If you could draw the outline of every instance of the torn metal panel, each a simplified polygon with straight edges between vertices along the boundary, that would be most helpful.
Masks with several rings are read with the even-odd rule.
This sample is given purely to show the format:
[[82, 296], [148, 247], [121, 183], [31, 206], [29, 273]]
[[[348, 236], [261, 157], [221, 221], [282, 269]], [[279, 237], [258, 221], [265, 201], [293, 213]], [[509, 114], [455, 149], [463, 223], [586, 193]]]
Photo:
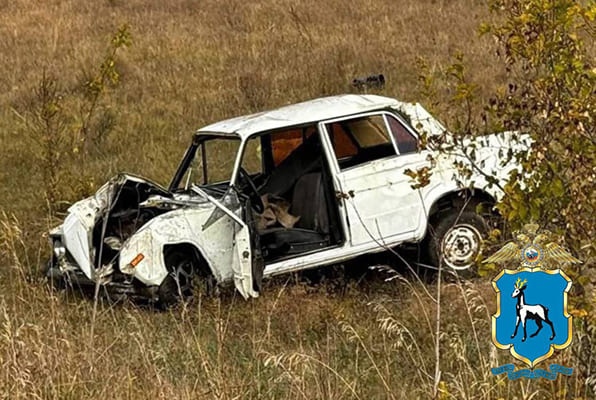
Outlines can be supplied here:
[[[92, 232], [99, 215], [105, 211], [108, 207], [116, 181], [112, 180], [107, 183], [98, 190], [95, 195], [74, 204], [68, 209], [68, 214], [60, 228], [63, 245], [68, 249], [70, 253], [83, 272], [89, 279], [93, 279], [94, 271], [93, 265], [94, 261], [95, 249], [92, 243]], [[55, 234], [59, 232], [52, 232]]]

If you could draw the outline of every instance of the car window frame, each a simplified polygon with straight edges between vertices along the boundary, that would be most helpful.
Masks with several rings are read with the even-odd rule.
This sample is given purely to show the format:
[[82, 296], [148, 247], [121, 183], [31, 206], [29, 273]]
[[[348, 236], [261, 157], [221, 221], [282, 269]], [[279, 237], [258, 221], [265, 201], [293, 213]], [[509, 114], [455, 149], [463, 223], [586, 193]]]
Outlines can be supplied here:
[[[415, 139], [418, 144], [418, 153], [420, 150], [420, 137], [416, 130], [398, 113], [393, 110], [382, 109], [359, 114], [355, 114], [321, 121], [318, 124], [321, 136], [325, 141], [325, 143], [329, 150], [328, 155], [329, 162], [333, 164], [336, 172], [341, 172], [361, 167], [380, 160], [392, 157], [406, 156], [414, 153], [400, 153], [398, 144], [389, 124], [387, 116], [395, 118]], [[366, 161], [362, 163], [344, 168], [340, 167], [339, 163], [327, 125], [329, 124], [376, 115], [382, 115], [388, 133], [396, 155], [387, 156], [372, 160]], [[360, 150], [362, 148], [355, 138], [349, 137]]]
[[389, 112], [388, 115], [396, 119], [401, 126], [405, 128], [406, 132], [410, 134], [415, 140], [416, 144], [416, 151], [412, 152], [402, 153], [399, 149], [399, 144], [395, 135], [392, 130], [387, 117], [385, 117], [385, 121], [392, 136], [399, 155], [404, 156], [410, 154], [417, 153], [421, 151], [420, 135], [418, 133], [404, 117], [398, 113], [393, 113]]

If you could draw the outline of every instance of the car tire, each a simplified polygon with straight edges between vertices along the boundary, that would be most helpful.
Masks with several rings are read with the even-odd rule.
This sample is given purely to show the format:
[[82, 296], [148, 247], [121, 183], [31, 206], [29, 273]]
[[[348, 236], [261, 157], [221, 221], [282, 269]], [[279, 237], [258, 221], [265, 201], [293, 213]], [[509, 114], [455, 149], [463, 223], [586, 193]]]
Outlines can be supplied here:
[[430, 263], [437, 267], [446, 267], [463, 277], [471, 277], [477, 275], [476, 264], [476, 259], [481, 250], [482, 241], [489, 231], [488, 225], [482, 216], [468, 209], [460, 213], [456, 212], [445, 213], [431, 222], [431, 229], [428, 234], [427, 245], [427, 252]]
[[160, 285], [158, 291], [158, 304], [160, 308], [167, 309], [183, 301], [187, 301], [192, 297], [195, 277], [195, 270], [192, 259], [185, 254], [180, 252], [174, 252], [166, 255], [166, 267], [168, 270], [168, 274], [164, 280]]

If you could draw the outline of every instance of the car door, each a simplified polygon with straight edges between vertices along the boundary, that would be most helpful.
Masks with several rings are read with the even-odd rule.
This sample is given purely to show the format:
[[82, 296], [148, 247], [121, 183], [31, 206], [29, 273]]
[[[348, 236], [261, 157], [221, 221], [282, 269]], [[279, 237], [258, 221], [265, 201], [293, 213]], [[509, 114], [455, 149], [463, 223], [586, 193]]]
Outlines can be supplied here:
[[414, 239], [424, 220], [424, 212], [420, 195], [411, 185], [410, 179], [404, 172], [409, 169], [414, 170], [429, 164], [425, 152], [419, 151], [418, 138], [413, 129], [400, 117], [387, 111], [382, 111], [320, 122], [319, 127], [327, 143], [329, 163], [334, 168], [338, 199], [342, 206], [344, 222], [352, 247], [373, 242], [380, 244], [390, 244], [405, 240]]
[[214, 223], [222, 218], [230, 218], [235, 224], [230, 232], [232, 236], [231, 241], [232, 246], [231, 251], [231, 266], [234, 284], [239, 293], [246, 299], [250, 297], [258, 297], [262, 275], [263, 265], [259, 247], [255, 251], [254, 235], [252, 235], [249, 225], [254, 225], [251, 220], [252, 216], [249, 209], [247, 213], [246, 206], [250, 207], [250, 201], [247, 201], [243, 208], [232, 188], [224, 195], [221, 201], [214, 198], [197, 186], [193, 185], [192, 190], [199, 194], [216, 207], [203, 225], [203, 232], [206, 232]]

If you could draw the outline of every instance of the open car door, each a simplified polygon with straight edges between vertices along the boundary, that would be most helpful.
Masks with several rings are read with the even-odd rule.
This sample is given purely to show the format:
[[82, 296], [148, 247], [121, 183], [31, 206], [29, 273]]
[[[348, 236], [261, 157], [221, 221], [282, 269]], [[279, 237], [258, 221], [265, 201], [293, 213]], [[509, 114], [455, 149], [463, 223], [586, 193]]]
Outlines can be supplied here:
[[[259, 296], [258, 287], [260, 284], [260, 279], [258, 279], [258, 285], [254, 284], [256, 282], [253, 278], [253, 258], [251, 246], [251, 234], [248, 225], [243, 222], [239, 230], [235, 232], [234, 245], [233, 262], [232, 267], [234, 275], [234, 284], [237, 289], [245, 299]], [[260, 269], [255, 264], [255, 269]], [[262, 271], [260, 275], [262, 276]]]
[[[208, 229], [211, 224], [218, 219], [224, 217], [229, 217], [237, 224], [233, 231], [232, 263], [233, 279], [236, 288], [245, 299], [259, 296], [260, 279], [262, 276], [262, 261], [259, 266], [258, 257], [254, 263], [254, 268], [261, 273], [255, 274], [257, 280], [253, 280], [253, 254], [260, 254], [260, 248], [257, 247], [253, 248], [254, 239], [251, 239], [251, 232], [248, 224], [233, 211], [228, 208], [223, 203], [209, 195], [197, 186], [193, 185], [192, 189], [211, 202], [216, 208], [203, 227], [203, 230]], [[245, 219], [251, 216], [250, 206], [248, 203], [246, 207], [249, 210], [244, 212]]]

